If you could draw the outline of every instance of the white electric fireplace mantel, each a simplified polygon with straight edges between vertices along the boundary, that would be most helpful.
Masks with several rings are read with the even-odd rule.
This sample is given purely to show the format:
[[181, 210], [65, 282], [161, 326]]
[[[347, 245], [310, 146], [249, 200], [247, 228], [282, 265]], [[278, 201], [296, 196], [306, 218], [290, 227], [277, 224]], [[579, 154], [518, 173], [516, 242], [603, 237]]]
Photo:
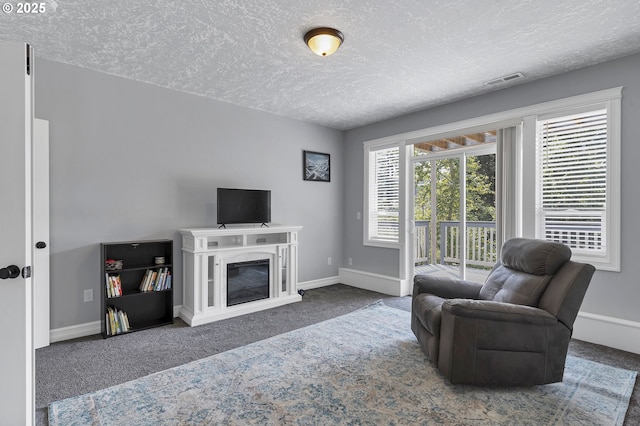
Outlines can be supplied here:
[[[198, 325], [275, 307], [303, 300], [297, 291], [298, 267], [298, 233], [303, 226], [270, 225], [269, 227], [240, 227], [181, 229], [183, 261], [183, 303], [178, 316], [192, 326]], [[269, 260], [269, 284], [268, 297], [253, 301], [227, 306], [227, 278], [228, 264]]]

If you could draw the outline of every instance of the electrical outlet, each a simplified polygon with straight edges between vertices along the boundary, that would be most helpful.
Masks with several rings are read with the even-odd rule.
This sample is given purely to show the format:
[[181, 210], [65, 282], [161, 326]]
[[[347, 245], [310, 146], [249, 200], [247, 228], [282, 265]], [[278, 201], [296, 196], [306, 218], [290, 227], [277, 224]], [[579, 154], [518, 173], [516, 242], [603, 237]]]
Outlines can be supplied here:
[[348, 265], [351, 266], [352, 266], [353, 263], [352, 258], [348, 258]]
[[356, 218], [358, 221], [361, 220], [361, 212], [357, 212], [356, 217]]
[[91, 289], [87, 289], [85, 290], [84, 291], [84, 302], [89, 302], [93, 301], [93, 290]]
[[332, 258], [330, 257], [328, 257], [328, 265], [331, 265], [332, 263]]

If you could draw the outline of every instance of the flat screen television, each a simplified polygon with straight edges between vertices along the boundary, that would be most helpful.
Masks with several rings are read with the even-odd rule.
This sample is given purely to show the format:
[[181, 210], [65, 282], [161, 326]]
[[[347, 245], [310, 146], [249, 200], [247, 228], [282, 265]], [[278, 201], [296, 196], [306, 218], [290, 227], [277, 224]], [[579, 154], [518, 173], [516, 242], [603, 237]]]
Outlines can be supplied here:
[[271, 220], [271, 191], [267, 190], [234, 189], [229, 188], [217, 188], [217, 223], [221, 225], [232, 224], [268, 224]]

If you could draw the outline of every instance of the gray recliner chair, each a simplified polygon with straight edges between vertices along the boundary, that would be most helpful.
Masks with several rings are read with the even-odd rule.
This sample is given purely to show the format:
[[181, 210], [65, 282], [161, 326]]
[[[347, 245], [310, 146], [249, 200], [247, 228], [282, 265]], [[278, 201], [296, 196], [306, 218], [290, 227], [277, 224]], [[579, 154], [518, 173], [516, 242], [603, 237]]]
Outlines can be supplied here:
[[483, 284], [449, 278], [426, 275], [414, 276], [411, 327], [423, 350], [443, 375], [453, 384], [494, 385], [535, 385], [562, 381], [566, 356], [574, 322], [595, 269], [592, 265], [571, 261], [571, 250], [563, 244], [531, 239], [513, 238], [504, 243], [500, 259]]

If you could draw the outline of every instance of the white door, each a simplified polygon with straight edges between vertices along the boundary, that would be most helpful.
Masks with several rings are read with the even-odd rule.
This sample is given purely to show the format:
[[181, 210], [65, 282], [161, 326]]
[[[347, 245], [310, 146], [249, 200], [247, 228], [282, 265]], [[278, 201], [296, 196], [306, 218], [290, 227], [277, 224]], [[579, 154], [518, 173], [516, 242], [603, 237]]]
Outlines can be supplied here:
[[33, 161], [32, 165], [33, 187], [33, 243], [32, 277], [34, 292], [34, 344], [36, 349], [50, 345], [50, 288], [49, 284], [50, 276], [49, 221], [49, 122], [45, 120], [35, 119], [33, 123]]
[[2, 345], [0, 352], [0, 411], [3, 424], [28, 425], [34, 422], [34, 368], [32, 280], [28, 271], [32, 260], [31, 231], [32, 211], [31, 164], [33, 111], [32, 106], [32, 75], [33, 57], [31, 49], [26, 43], [2, 42], [0, 46], [0, 158], [3, 162], [0, 166], [0, 264], [0, 298], [0, 341]]
[[496, 160], [496, 141], [495, 130], [423, 142], [414, 146], [412, 203], [413, 207], [413, 257], [414, 273], [453, 277], [483, 282], [497, 259], [495, 168]]

